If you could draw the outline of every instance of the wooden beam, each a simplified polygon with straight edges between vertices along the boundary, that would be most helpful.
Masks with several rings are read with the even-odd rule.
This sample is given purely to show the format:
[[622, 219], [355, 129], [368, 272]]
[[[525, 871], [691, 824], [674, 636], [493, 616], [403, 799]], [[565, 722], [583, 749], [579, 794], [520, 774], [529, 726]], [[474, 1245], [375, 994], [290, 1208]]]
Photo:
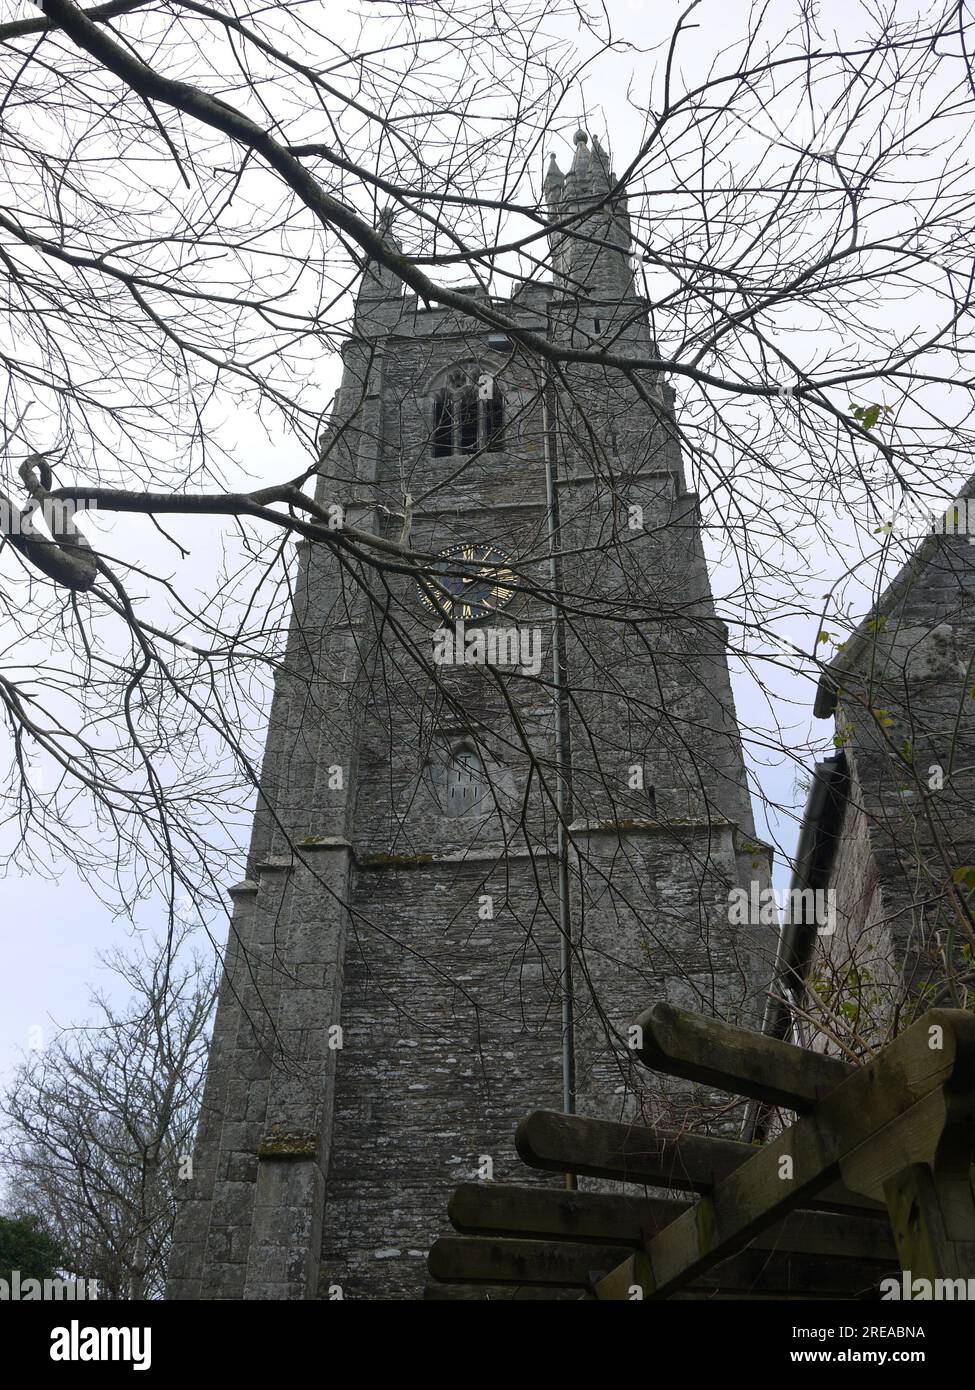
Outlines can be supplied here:
[[[667, 1301], [706, 1301], [710, 1303], [729, 1301], [741, 1302], [746, 1300], [750, 1303], [762, 1301], [794, 1301], [807, 1304], [823, 1301], [836, 1302], [836, 1294], [784, 1293], [757, 1293], [750, 1289], [747, 1293], [722, 1291], [702, 1291], [691, 1288], [672, 1294]], [[588, 1297], [584, 1294], [579, 1301]]]
[[924, 1164], [913, 1164], [894, 1174], [884, 1185], [894, 1235], [900, 1255], [900, 1264], [915, 1279], [966, 1279], [975, 1275], [975, 1208], [970, 1172], [953, 1175]]
[[893, 1041], [868, 1065], [857, 1070], [818, 1103], [815, 1113], [800, 1120], [716, 1185], [712, 1193], [653, 1237], [647, 1247], [651, 1267], [646, 1295], [660, 1298], [696, 1279], [790, 1210], [802, 1205], [841, 1173], [846, 1183], [874, 1197], [904, 1167], [950, 1153], [956, 1174], [967, 1174], [975, 1146], [972, 1095], [975, 1084], [975, 1017], [961, 1010], [933, 1010]]
[[640, 1290], [639, 1297], [643, 1298], [643, 1291], [652, 1285], [652, 1276], [648, 1258], [645, 1252], [641, 1251], [632, 1254], [597, 1281], [592, 1284], [590, 1290], [596, 1299], [604, 1301], [634, 1301], [634, 1290]]
[[753, 1238], [747, 1249], [778, 1251], [800, 1255], [828, 1256], [840, 1260], [849, 1259], [865, 1266], [869, 1264], [891, 1270], [898, 1268], [897, 1249], [888, 1225], [872, 1216], [841, 1215], [830, 1212], [799, 1209], [792, 1212]]
[[688, 1203], [670, 1199], [515, 1186], [492, 1182], [461, 1184], [448, 1201], [448, 1215], [452, 1226], [460, 1233], [553, 1238], [642, 1248], [645, 1238], [682, 1213]]
[[717, 1292], [737, 1289], [748, 1295], [763, 1294], [791, 1297], [837, 1297], [847, 1299], [874, 1296], [880, 1280], [885, 1274], [898, 1272], [896, 1260], [881, 1265], [852, 1259], [838, 1260], [834, 1257], [757, 1249], [753, 1246], [733, 1256], [696, 1279], [690, 1287], [697, 1289], [712, 1288]]
[[451, 1284], [434, 1282], [426, 1285], [423, 1296], [425, 1301], [567, 1301], [592, 1299], [593, 1295], [587, 1292], [580, 1295], [578, 1289], [561, 1289], [551, 1286], [464, 1284]]
[[[637, 1251], [619, 1264], [619, 1249], [565, 1242], [457, 1236], [440, 1238], [432, 1247], [428, 1264], [432, 1278], [445, 1284], [526, 1287], [537, 1286], [588, 1289], [601, 1299], [632, 1300], [650, 1275], [647, 1253]], [[693, 1284], [703, 1290], [851, 1297], [874, 1290], [883, 1270], [857, 1262], [751, 1249], [726, 1261]]]
[[[462, 1183], [451, 1196], [447, 1211], [453, 1228], [462, 1234], [555, 1239], [611, 1244], [643, 1249], [646, 1239], [688, 1209], [688, 1202], [672, 1199], [514, 1186], [499, 1183]], [[876, 1219], [803, 1210], [797, 1210], [754, 1239], [754, 1249], [872, 1262], [881, 1268], [895, 1268], [898, 1263], [897, 1248], [886, 1224]]]
[[[736, 1295], [749, 1298], [755, 1296], [787, 1298], [836, 1298], [851, 1299], [874, 1296], [884, 1269], [854, 1261], [837, 1261], [833, 1259], [751, 1249], [733, 1256], [681, 1288], [681, 1293]], [[635, 1291], [652, 1285], [652, 1273], [646, 1253], [637, 1252], [593, 1284], [592, 1291], [597, 1299], [605, 1301], [633, 1301], [639, 1296]]]
[[655, 1070], [804, 1114], [855, 1070], [849, 1063], [696, 1013], [682, 1010], [667, 1003], [656, 1003], [635, 1021], [642, 1032], [642, 1045], [636, 1051], [642, 1063]]
[[[539, 1110], [520, 1121], [514, 1138], [518, 1154], [529, 1167], [552, 1172], [568, 1172], [676, 1190], [706, 1193], [758, 1153], [757, 1147], [732, 1140], [650, 1129], [646, 1127]], [[839, 1184], [832, 1184], [815, 1198], [816, 1209], [855, 1213], [873, 1213], [886, 1219], [885, 1205], [850, 1192]]]
[[434, 1241], [428, 1259], [428, 1269], [433, 1278], [442, 1282], [533, 1285], [538, 1284], [587, 1289], [595, 1276], [610, 1270], [619, 1260], [621, 1252], [618, 1247], [555, 1241], [449, 1236]]
[[680, 1191], [707, 1191], [754, 1154], [755, 1147], [732, 1140], [657, 1130], [638, 1125], [589, 1118], [550, 1111], [537, 1111], [522, 1119], [516, 1130], [515, 1147], [522, 1160], [532, 1168], [556, 1172], [570, 1171], [583, 1175], [661, 1186]]

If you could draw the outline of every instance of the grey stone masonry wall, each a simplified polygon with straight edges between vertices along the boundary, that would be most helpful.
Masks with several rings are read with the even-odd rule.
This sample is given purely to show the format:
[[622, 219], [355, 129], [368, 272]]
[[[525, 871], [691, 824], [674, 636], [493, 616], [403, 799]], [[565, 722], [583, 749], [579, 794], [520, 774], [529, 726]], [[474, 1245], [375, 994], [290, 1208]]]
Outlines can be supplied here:
[[829, 1019], [835, 1035], [853, 1048], [877, 1047], [922, 1011], [935, 1005], [967, 1007], [973, 982], [972, 894], [975, 858], [975, 550], [964, 535], [931, 535], [834, 666], [831, 697], [819, 707], [826, 714], [835, 703], [836, 741], [845, 751], [850, 769], [850, 789], [829, 880], [840, 905], [836, 935], [818, 938], [807, 976], [811, 1003]]
[[[436, 665], [435, 632], [444, 625], [403, 565], [381, 571], [348, 548], [303, 547], [291, 635], [273, 706], [248, 881], [239, 888], [196, 1157], [174, 1237], [171, 1298], [414, 1298], [422, 1292], [428, 1246], [445, 1227], [448, 1194], [462, 1179], [550, 1181], [521, 1167], [513, 1151], [514, 1126], [529, 1109], [563, 1106], [557, 783], [562, 770], [576, 1024], [578, 1109], [592, 1114], [686, 1120], [688, 1097], [653, 1086], [630, 1065], [627, 1024], [657, 998], [758, 1025], [775, 948], [773, 929], [729, 925], [730, 888], [768, 883], [768, 851], [755, 838], [725, 652], [725, 633], [713, 610], [696, 503], [684, 480], [672, 390], [649, 372], [625, 386], [598, 367], [575, 367], [559, 380], [511, 345], [490, 344], [484, 325], [462, 313], [417, 305], [386, 272], [365, 274], [317, 495], [322, 506], [341, 505], [347, 526], [398, 539], [410, 494], [413, 551], [437, 554], [457, 545], [493, 546], [510, 568], [506, 605], [474, 628], [511, 627], [531, 638], [536, 663]], [[561, 342], [612, 341], [619, 350], [654, 354], [645, 303], [634, 295], [624, 207], [594, 212], [583, 247], [558, 244], [559, 283], [526, 287], [502, 308], [518, 323]], [[480, 434], [474, 452], [434, 447], [439, 393], [487, 378], [503, 400], [503, 441]], [[570, 178], [545, 185], [551, 210], [599, 196], [610, 174], [601, 151], [579, 138]], [[565, 614], [557, 628], [550, 600], [548, 467], [556, 477], [556, 537]], [[565, 678], [560, 746], [554, 641], [559, 637]], [[690, 1122], [708, 1124], [710, 1096], [697, 1095]], [[454, 801], [461, 769], [473, 767], [465, 800]]]

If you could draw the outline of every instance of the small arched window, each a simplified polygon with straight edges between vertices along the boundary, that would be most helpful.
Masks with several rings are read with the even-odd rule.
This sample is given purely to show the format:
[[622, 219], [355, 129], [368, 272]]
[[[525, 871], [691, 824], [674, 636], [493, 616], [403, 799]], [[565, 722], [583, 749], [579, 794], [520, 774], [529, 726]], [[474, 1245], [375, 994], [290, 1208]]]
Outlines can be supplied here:
[[441, 745], [430, 753], [421, 774], [431, 809], [443, 818], [486, 817], [499, 812], [501, 790], [505, 786], [503, 769], [492, 761], [490, 771], [472, 743], [465, 738], [450, 746]]
[[503, 449], [504, 412], [502, 395], [494, 377], [482, 372], [475, 381], [465, 370], [453, 370], [448, 377], [447, 384], [435, 395], [433, 413], [432, 456], [441, 457], [462, 453], [471, 454], [483, 449], [494, 453]]
[[446, 767], [442, 785], [443, 789], [442, 809], [445, 816], [458, 817], [471, 812], [484, 800], [488, 792], [488, 782], [485, 766], [478, 754], [471, 749], [461, 748], [453, 753]]

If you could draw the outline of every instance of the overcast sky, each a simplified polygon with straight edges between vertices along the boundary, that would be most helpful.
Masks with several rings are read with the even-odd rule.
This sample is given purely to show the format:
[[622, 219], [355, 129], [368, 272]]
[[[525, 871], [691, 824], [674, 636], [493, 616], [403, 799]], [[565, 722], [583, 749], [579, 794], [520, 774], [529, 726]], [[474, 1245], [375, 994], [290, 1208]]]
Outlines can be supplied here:
[[[51, 1032], [51, 1022], [65, 1023], [86, 1017], [88, 985], [102, 982], [96, 952], [125, 942], [134, 925], [113, 917], [65, 863], [57, 863], [48, 877], [9, 878], [2, 887], [0, 998], [0, 1076], [8, 1074], [21, 1049]], [[658, 61], [658, 53], [607, 55], [594, 66], [577, 96], [578, 119], [612, 148], [617, 168], [633, 154], [643, 133], [641, 121], [627, 101], [626, 92], [646, 84], [648, 68]], [[268, 439], [259, 420], [239, 417], [228, 420], [228, 441], [233, 438], [241, 476], [268, 482], [297, 469], [298, 451], [281, 438]], [[739, 37], [747, 6], [732, 0], [703, 0], [692, 17], [699, 27], [683, 46], [684, 69], [704, 68], [723, 46]], [[683, 8], [669, 0], [609, 0], [609, 12], [618, 31], [643, 48], [651, 49], [669, 35], [674, 19]], [[781, 671], [774, 679], [781, 698], [777, 713], [792, 726], [796, 748], [814, 736], [826, 743], [832, 730], [811, 721], [812, 687], [807, 678]], [[752, 766], [772, 800], [794, 802], [795, 767], [785, 760], [767, 767], [758, 748], [745, 748]], [[189, 574], [204, 591], [214, 572], [214, 528], [219, 524], [211, 519], [198, 527], [191, 557], [181, 574], [184, 585]], [[765, 698], [739, 668], [734, 673], [738, 714], [745, 725], [768, 725], [770, 712]], [[811, 613], [806, 622], [789, 622], [786, 635], [808, 650], [819, 624], [814, 610], [831, 576], [826, 574], [810, 595]], [[172, 557], [149, 525], [143, 525], [146, 556], [172, 568]], [[827, 0], [820, 11], [839, 27], [848, 22], [852, 9], [840, 0]], [[136, 923], [141, 930], [160, 929], [162, 921], [160, 905], [142, 905]], [[784, 819], [770, 830], [787, 853], [795, 841], [795, 823]], [[337, 382], [337, 358], [321, 364], [321, 394], [325, 400]], [[733, 568], [712, 555], [715, 590], [733, 581]], [[564, 169], [571, 160], [571, 130], [568, 126], [556, 152]], [[33, 6], [21, 3], [3, 6], [4, 15], [33, 13]], [[778, 878], [788, 877], [783, 855], [779, 856]], [[111, 533], [111, 523], [99, 523], [101, 534]], [[340, 6], [329, 7], [336, 17], [340, 23]], [[806, 119], [803, 112], [794, 113], [797, 124]], [[799, 141], [808, 133], [797, 129]]]

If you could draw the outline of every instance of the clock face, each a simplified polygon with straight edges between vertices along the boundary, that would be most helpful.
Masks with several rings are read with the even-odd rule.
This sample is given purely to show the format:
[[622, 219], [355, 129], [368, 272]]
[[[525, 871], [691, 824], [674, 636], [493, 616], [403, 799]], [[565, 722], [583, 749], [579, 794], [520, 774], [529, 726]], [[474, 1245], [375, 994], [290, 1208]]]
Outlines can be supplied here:
[[514, 597], [515, 576], [509, 566], [508, 557], [498, 548], [489, 544], [465, 543], [442, 552], [436, 564], [431, 567], [431, 579], [418, 585], [421, 602], [440, 617], [446, 616], [452, 621], [476, 622], [505, 607]]

